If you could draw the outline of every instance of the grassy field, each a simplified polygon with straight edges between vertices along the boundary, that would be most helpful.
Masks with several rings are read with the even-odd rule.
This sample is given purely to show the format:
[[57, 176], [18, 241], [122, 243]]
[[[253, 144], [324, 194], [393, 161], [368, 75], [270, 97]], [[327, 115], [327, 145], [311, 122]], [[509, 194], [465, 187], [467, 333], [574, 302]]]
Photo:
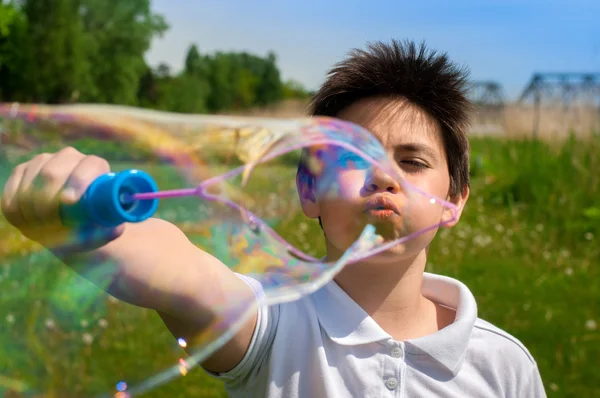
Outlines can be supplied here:
[[[554, 145], [533, 142], [473, 139], [472, 175], [473, 179], [471, 199], [458, 227], [441, 231], [432, 248], [427, 270], [460, 279], [469, 286], [477, 298], [480, 316], [513, 334], [525, 344], [537, 360], [549, 397], [600, 397], [600, 377], [596, 369], [600, 353], [599, 308], [600, 216], [600, 138], [582, 142], [573, 140]], [[56, 396], [86, 396], [92, 391], [106, 391], [122, 378], [134, 385], [175, 362], [183, 354], [155, 313], [112, 300], [67, 270], [34, 245], [22, 240], [15, 231], [0, 219], [0, 252], [2, 256], [0, 272], [0, 397], [2, 390], [57, 391]], [[196, 368], [186, 375], [150, 391], [145, 397], [226, 397], [221, 385]], [[302, 247], [310, 237], [321, 237], [317, 223], [306, 223], [304, 228], [296, 227], [300, 216], [293, 213], [284, 228], [293, 229], [295, 243]], [[181, 181], [171, 168], [138, 165], [152, 174], [161, 187], [178, 187]], [[168, 218], [185, 218], [193, 202], [174, 201], [161, 203], [160, 214]], [[281, 167], [270, 182], [281, 189], [294, 171], [291, 167]], [[0, 183], [4, 182], [8, 169], [1, 167]], [[120, 163], [116, 167], [129, 167], [133, 165]]]

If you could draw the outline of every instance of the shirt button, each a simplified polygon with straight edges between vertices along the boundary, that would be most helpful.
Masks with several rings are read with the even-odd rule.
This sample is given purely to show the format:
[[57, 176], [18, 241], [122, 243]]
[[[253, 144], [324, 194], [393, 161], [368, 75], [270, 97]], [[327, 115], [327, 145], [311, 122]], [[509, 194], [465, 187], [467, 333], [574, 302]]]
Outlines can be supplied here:
[[393, 347], [391, 351], [391, 355], [395, 358], [400, 358], [402, 355], [402, 350], [401, 348], [396, 346], [397, 347]]
[[386, 380], [386, 386], [391, 390], [395, 389], [397, 387], [398, 383], [397, 379], [395, 378], [390, 378]]

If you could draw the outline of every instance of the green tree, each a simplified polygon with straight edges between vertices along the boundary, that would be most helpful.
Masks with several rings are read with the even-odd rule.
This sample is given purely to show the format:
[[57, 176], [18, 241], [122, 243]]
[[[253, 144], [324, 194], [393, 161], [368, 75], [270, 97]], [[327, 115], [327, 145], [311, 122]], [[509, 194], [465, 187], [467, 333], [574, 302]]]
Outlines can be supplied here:
[[145, 71], [142, 75], [138, 86], [137, 101], [139, 106], [149, 108], [153, 108], [157, 105], [159, 100], [158, 85], [158, 79], [155, 73], [150, 66], [146, 65]]
[[282, 99], [282, 86], [280, 77], [280, 73], [276, 65], [276, 56], [273, 52], [269, 52], [257, 89], [257, 103], [260, 105], [266, 105], [276, 103]]
[[0, 38], [5, 38], [9, 36], [10, 29], [12, 25], [14, 20], [18, 16], [18, 11], [12, 2], [6, 3], [0, 1]]
[[304, 99], [309, 97], [309, 92], [298, 82], [292, 79], [290, 79], [283, 83], [282, 88], [282, 97], [285, 99]]
[[196, 44], [190, 45], [186, 54], [184, 69], [174, 73], [166, 63], [153, 70], [143, 59], [153, 38], [161, 35], [169, 28], [163, 18], [150, 10], [150, 0], [14, 0], [10, 3], [0, 0], [0, 96], [4, 101], [43, 102], [61, 102], [74, 101], [135, 105], [178, 112], [205, 113], [267, 105], [278, 101], [284, 96], [303, 96], [303, 88], [290, 82], [282, 85], [274, 52], [264, 58], [245, 52], [217, 52], [213, 55], [201, 54]]
[[181, 73], [180, 75], [163, 80], [159, 84], [160, 99], [158, 105], [158, 109], [174, 112], [187, 113], [205, 113], [208, 111], [207, 104], [208, 93], [209, 87], [207, 83], [195, 76], [185, 73]]
[[193, 75], [206, 80], [208, 79], [209, 71], [210, 68], [209, 61], [206, 57], [202, 57], [196, 45], [194, 44], [190, 46], [190, 47], [186, 55], [185, 62], [185, 67], [184, 72], [188, 74]]
[[147, 70], [144, 55], [150, 47], [153, 38], [161, 35], [168, 29], [168, 25], [162, 16], [153, 13], [150, 6], [150, 0], [80, 0], [82, 4], [81, 13], [86, 35], [86, 45], [92, 66], [90, 74], [94, 84], [93, 89], [83, 95], [84, 101], [136, 105], [138, 101], [139, 86], [141, 78]]
[[189, 49], [186, 56], [185, 63], [185, 72], [191, 74], [195, 73], [198, 69], [198, 67], [201, 61], [201, 57], [197, 47], [194, 43]]
[[26, 21], [26, 34], [18, 36], [18, 43], [22, 56], [19, 73], [27, 77], [18, 79], [22, 85], [21, 90], [27, 93], [31, 100], [41, 102], [58, 103], [70, 101], [77, 92], [83, 88], [87, 74], [87, 65], [84, 50], [83, 33], [79, 13], [78, 2], [74, 0], [25, 0], [23, 4], [23, 11]]
[[175, 83], [180, 94], [174, 93], [178, 98], [173, 100], [176, 105], [174, 110], [178, 112], [195, 113], [204, 113], [208, 111], [208, 102], [211, 91], [209, 79], [210, 67], [207, 57], [202, 57], [196, 45], [192, 44], [186, 54], [184, 72], [176, 79]]
[[26, 20], [21, 10], [13, 2], [9, 3], [0, 2], [0, 99], [4, 101], [10, 101], [18, 98], [23, 76], [22, 69], [26, 62], [23, 51], [22, 45], [26, 36]]
[[230, 109], [233, 107], [234, 99], [234, 87], [231, 78], [233, 66], [231, 54], [227, 54], [222, 52], [217, 52], [210, 60], [210, 71], [208, 80], [210, 85], [211, 91], [208, 100], [208, 111], [215, 112], [226, 109]]
[[167, 79], [171, 77], [171, 69], [169, 65], [165, 63], [160, 63], [156, 70], [156, 76], [160, 79]]
[[256, 102], [256, 93], [257, 85], [259, 81], [259, 77], [255, 75], [247, 68], [241, 68], [237, 74], [236, 85], [235, 107], [244, 109], [253, 106]]

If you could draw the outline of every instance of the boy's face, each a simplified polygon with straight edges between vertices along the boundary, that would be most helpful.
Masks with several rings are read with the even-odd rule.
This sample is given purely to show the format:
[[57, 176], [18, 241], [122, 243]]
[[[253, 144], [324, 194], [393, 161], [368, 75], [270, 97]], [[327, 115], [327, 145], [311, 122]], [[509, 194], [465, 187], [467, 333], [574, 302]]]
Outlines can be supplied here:
[[[328, 256], [336, 256], [345, 251], [358, 237], [367, 223], [374, 224], [377, 233], [387, 241], [392, 241], [439, 223], [444, 219], [448, 219], [448, 209], [431, 205], [425, 196], [410, 200], [410, 205], [406, 207], [407, 193], [400, 183], [381, 171], [373, 168], [335, 168], [337, 200], [311, 196], [306, 187], [299, 189], [305, 214], [313, 219], [320, 216], [327, 240]], [[450, 179], [444, 148], [438, 125], [419, 109], [403, 101], [380, 98], [362, 100], [339, 113], [338, 118], [355, 123], [370, 131], [382, 144], [389, 157], [393, 159], [400, 175], [409, 183], [434, 196], [454, 202], [459, 208], [456, 220], [448, 226], [456, 224], [469, 192], [457, 198], [449, 198]], [[415, 256], [429, 244], [437, 231], [434, 229], [411, 240], [403, 246], [398, 246], [376, 256], [372, 260], [388, 262]], [[399, 212], [389, 211], [367, 210], [376, 205], [386, 204], [397, 208]]]

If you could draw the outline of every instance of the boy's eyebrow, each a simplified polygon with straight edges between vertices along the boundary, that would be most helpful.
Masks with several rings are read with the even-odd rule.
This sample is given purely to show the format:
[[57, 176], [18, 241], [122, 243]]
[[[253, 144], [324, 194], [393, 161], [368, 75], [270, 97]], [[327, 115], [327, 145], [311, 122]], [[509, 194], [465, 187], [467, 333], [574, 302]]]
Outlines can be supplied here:
[[395, 147], [395, 152], [402, 152], [421, 153], [436, 160], [437, 160], [438, 156], [437, 157], [437, 152], [427, 145], [422, 143], [403, 143], [405, 144], [400, 144]]

